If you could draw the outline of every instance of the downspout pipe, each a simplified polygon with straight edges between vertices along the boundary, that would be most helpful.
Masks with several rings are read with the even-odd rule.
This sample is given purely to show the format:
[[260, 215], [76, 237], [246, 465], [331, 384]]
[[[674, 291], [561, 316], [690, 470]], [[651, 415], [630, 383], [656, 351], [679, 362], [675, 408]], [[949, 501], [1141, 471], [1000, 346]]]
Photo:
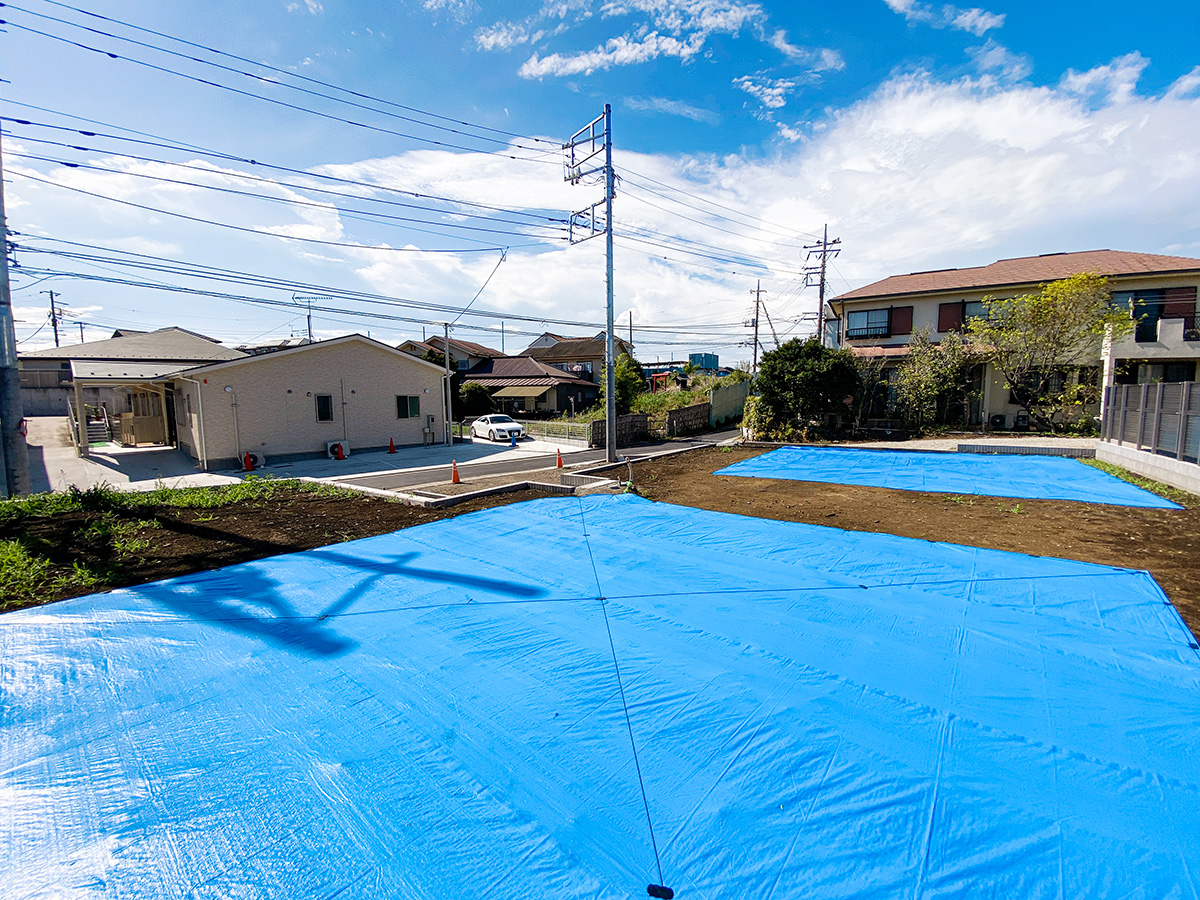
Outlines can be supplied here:
[[201, 384], [198, 380], [182, 376], [176, 376], [177, 380], [194, 383], [197, 387], [200, 442], [201, 471], [208, 471], [206, 442], [205, 437], [203, 407], [203, 393]]

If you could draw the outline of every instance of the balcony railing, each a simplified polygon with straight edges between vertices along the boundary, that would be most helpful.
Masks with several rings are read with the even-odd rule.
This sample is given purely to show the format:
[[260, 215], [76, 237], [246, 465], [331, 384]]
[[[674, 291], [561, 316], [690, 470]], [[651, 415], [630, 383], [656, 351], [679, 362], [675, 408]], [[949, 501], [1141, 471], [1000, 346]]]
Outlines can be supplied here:
[[846, 338], [851, 340], [855, 339], [872, 338], [885, 338], [891, 336], [890, 326], [885, 325], [871, 325], [863, 327], [853, 328], [849, 328], [846, 333]]

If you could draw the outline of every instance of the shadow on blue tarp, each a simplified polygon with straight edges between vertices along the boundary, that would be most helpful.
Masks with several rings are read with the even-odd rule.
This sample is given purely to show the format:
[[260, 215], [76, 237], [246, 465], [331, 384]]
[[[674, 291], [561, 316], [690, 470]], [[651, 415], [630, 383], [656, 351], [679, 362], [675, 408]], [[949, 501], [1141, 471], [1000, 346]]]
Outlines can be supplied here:
[[1051, 499], [1163, 509], [1181, 509], [1178, 504], [1075, 460], [1059, 457], [883, 450], [834, 447], [784, 447], [715, 471], [716, 475], [793, 480], [951, 494], [964, 494], [1023, 499]]
[[[503, 579], [410, 565], [421, 556], [416, 552], [397, 553], [375, 558], [359, 557], [348, 551], [326, 547], [303, 554], [294, 554], [143, 586], [138, 591], [178, 615], [208, 622], [234, 632], [256, 637], [289, 651], [314, 656], [336, 657], [352, 651], [358, 643], [335, 632], [332, 620], [352, 610], [356, 602], [383, 579], [410, 579], [415, 584], [441, 583], [514, 599], [534, 599], [547, 594], [542, 587]], [[312, 577], [313, 572], [331, 568], [349, 570], [340, 577], [323, 577], [319, 581], [330, 594], [315, 598], [321, 608], [304, 610], [298, 608], [287, 598]], [[356, 572], [367, 574], [343, 589]]]

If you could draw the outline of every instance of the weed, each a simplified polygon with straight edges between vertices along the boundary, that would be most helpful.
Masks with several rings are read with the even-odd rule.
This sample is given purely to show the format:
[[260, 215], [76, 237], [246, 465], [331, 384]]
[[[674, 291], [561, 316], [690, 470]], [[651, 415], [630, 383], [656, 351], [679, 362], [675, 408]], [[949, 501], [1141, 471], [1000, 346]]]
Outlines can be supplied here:
[[1121, 467], [1102, 461], [1094, 459], [1080, 459], [1079, 462], [1088, 465], [1188, 508], [1200, 507], [1200, 496], [1188, 492], [1160, 482], [1137, 475]]
[[963, 505], [974, 506], [976, 503], [976, 498], [959, 495], [947, 495], [946, 499], [951, 502]]
[[0, 609], [8, 608], [12, 601], [28, 601], [37, 599], [39, 589], [45, 585], [50, 564], [48, 560], [33, 556], [22, 542], [17, 540], [0, 541]]

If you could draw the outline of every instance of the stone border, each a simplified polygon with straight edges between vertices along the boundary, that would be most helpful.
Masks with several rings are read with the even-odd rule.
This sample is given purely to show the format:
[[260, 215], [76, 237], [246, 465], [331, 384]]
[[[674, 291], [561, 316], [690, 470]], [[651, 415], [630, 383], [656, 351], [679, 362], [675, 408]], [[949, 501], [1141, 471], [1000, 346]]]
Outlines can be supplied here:
[[1008, 455], [1049, 456], [1073, 458], [1096, 458], [1096, 448], [1061, 446], [1022, 446], [1018, 444], [975, 444], [959, 443], [956, 448], [956, 452], [985, 454]]

